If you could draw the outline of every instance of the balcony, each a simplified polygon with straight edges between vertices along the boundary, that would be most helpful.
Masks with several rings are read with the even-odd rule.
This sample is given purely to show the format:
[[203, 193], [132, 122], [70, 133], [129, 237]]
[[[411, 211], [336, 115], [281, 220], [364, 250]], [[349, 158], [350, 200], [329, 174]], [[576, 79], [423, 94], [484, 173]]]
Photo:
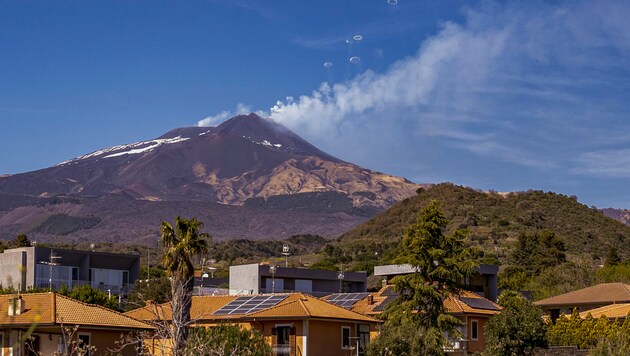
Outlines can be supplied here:
[[289, 356], [294, 355], [296, 354], [296, 350], [289, 345], [283, 344], [276, 344], [272, 345], [272, 355], [275, 356]]
[[115, 285], [111, 285], [83, 280], [72, 280], [70, 281], [66, 279], [52, 279], [52, 281], [46, 278], [37, 278], [35, 282], [35, 287], [40, 288], [48, 288], [52, 284], [52, 290], [58, 290], [61, 286], [65, 285], [71, 289], [83, 285], [90, 285], [94, 288], [100, 289], [105, 292], [109, 292], [113, 294], [128, 294], [132, 286], [133, 285], [127, 284]]

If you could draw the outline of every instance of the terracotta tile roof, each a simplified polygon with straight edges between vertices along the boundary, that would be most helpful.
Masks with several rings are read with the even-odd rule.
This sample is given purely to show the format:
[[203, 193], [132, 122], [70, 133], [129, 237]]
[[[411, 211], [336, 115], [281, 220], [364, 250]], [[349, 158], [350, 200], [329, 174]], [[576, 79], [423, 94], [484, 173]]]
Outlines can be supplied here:
[[[447, 312], [454, 314], [470, 314], [493, 315], [498, 314], [503, 308], [497, 304], [475, 293], [463, 290], [459, 295], [450, 295], [443, 303], [444, 307]], [[462, 300], [461, 298], [469, 298], [474, 300], [478, 300], [496, 309], [496, 310], [471, 306]]]
[[542, 307], [563, 306], [570, 306], [594, 304], [606, 304], [630, 302], [630, 285], [622, 283], [604, 283], [549, 298], [534, 302], [534, 304]]
[[[196, 320], [208, 318], [217, 310], [228, 303], [237, 298], [237, 296], [193, 296], [191, 308], [191, 319]], [[153, 304], [126, 312], [125, 314], [133, 318], [141, 320], [171, 320], [171, 308], [170, 303], [164, 303], [162, 304]], [[235, 318], [235, 315], [223, 315], [215, 317], [218, 319], [226, 319]]]
[[581, 318], [585, 318], [590, 313], [592, 317], [596, 319], [605, 316], [608, 318], [613, 319], [617, 318], [621, 319], [625, 319], [630, 311], [630, 303], [623, 303], [621, 304], [613, 304], [582, 312], [580, 315]]
[[275, 306], [255, 313], [247, 314], [251, 318], [278, 318], [282, 317], [299, 318], [311, 318], [334, 319], [339, 319], [356, 321], [377, 322], [381, 321], [338, 306], [321, 299], [306, 294], [298, 293], [290, 295], [282, 302]]
[[36, 322], [40, 324], [54, 324], [54, 295], [47, 293], [38, 293], [36, 294], [26, 294], [22, 295], [22, 299], [25, 305], [25, 309], [23, 313], [19, 315], [11, 316], [8, 315], [9, 299], [17, 297], [16, 295], [0, 295], [0, 325], [30, 325]]
[[[499, 313], [502, 307], [495, 303], [480, 296], [475, 293], [467, 291], [463, 291], [457, 296], [451, 296], [444, 301], [444, 307], [447, 312], [455, 314], [472, 314], [493, 315]], [[393, 290], [393, 286], [387, 285], [377, 292], [372, 294], [372, 304], [370, 304], [368, 297], [354, 304], [352, 310], [359, 313], [367, 315], [377, 315], [383, 312], [383, 308], [378, 308], [381, 303], [390, 301], [398, 295]], [[460, 297], [476, 299], [483, 301], [483, 303], [499, 310], [494, 310], [472, 307], [461, 300]]]
[[4, 295], [0, 296], [0, 325], [30, 325], [35, 322], [41, 325], [58, 325], [62, 323], [68, 325], [96, 326], [101, 327], [123, 329], [153, 329], [150, 325], [113, 310], [101, 306], [84, 303], [55, 293], [35, 293], [31, 294], [22, 294], [21, 298], [25, 304], [25, 311], [21, 315], [11, 316], [7, 315], [9, 299], [16, 296]]
[[[285, 318], [292, 319], [317, 318], [374, 322], [380, 322], [375, 319], [343, 308], [306, 294], [298, 293], [287, 294], [286, 299], [272, 307], [247, 314], [215, 315], [213, 313], [239, 296], [194, 296], [191, 308], [191, 319], [201, 322], [228, 320], [273, 319]], [[130, 311], [125, 314], [141, 320], [157, 320], [156, 310], [160, 310], [161, 317], [167, 320], [171, 318], [169, 302], [158, 306], [154, 305]]]

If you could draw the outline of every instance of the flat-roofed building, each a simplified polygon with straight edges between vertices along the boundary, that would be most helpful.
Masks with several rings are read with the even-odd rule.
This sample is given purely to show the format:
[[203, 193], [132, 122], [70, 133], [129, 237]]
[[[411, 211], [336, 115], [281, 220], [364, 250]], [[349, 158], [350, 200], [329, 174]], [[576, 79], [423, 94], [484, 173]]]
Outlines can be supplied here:
[[345, 292], [352, 293], [367, 291], [367, 272], [347, 272], [309, 269], [303, 268], [274, 267], [275, 272], [270, 265], [260, 264], [248, 264], [246, 265], [230, 266], [229, 284], [230, 294], [252, 294], [294, 292], [301, 292], [316, 296], [324, 296], [332, 293]]
[[65, 285], [71, 288], [84, 284], [89, 284], [93, 287], [116, 294], [125, 294], [138, 278], [140, 267], [140, 256], [136, 255], [89, 251], [54, 249], [46, 247], [33, 246], [8, 249], [0, 254], [0, 287], [12, 287], [17, 290], [24, 291], [30, 288], [51, 288], [55, 290]]
[[[498, 281], [497, 276], [498, 270], [498, 266], [493, 265], [481, 264], [473, 275], [459, 282], [462, 289], [476, 293], [484, 297], [485, 298], [496, 302], [498, 297]], [[403, 275], [415, 273], [416, 269], [412, 266], [408, 264], [402, 264], [398, 265], [389, 265], [375, 266], [374, 271], [374, 276], [383, 276], [386, 281], [386, 284], [391, 284], [391, 279], [399, 275]]]

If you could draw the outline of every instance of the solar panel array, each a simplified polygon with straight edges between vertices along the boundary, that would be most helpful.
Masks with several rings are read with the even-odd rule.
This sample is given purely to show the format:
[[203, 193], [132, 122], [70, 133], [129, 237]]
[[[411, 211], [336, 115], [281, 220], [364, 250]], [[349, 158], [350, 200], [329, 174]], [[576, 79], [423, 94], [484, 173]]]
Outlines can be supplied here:
[[338, 306], [346, 308], [350, 308], [358, 301], [363, 299], [369, 295], [369, 293], [361, 292], [363, 293], [337, 293], [329, 295], [325, 300], [329, 302]]
[[288, 296], [284, 295], [259, 295], [255, 296], [241, 296], [237, 298], [215, 311], [213, 315], [247, 314], [253, 312], [258, 311], [272, 307], [284, 300]]
[[489, 310], [499, 310], [499, 308], [493, 303], [485, 299], [480, 298], [460, 297], [459, 299], [463, 302], [469, 306], [473, 308]]
[[388, 296], [393, 295], [398, 296], [398, 294], [395, 290], [393, 286], [387, 286], [383, 292], [380, 294], [383, 296]]
[[378, 305], [373, 308], [373, 311], [384, 311], [385, 308], [391, 303], [398, 298], [398, 295], [391, 294], [393, 295], [387, 295], [385, 299], [378, 304]]

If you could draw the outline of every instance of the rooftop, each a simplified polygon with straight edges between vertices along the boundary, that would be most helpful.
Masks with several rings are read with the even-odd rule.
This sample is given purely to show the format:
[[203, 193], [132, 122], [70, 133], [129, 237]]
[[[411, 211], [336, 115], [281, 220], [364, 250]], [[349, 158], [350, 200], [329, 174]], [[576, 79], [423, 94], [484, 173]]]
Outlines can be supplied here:
[[102, 327], [111, 327], [129, 329], [152, 329], [153, 327], [143, 322], [116, 311], [101, 306], [84, 303], [56, 293], [33, 293], [19, 295], [25, 305], [24, 311], [18, 315], [8, 315], [9, 299], [19, 297], [15, 295], [0, 295], [0, 325], [21, 326], [19, 325], [29, 326], [35, 323], [42, 325], [59, 325], [63, 324]]
[[570, 306], [596, 304], [604, 304], [623, 303], [630, 302], [630, 284], [620, 283], [603, 283], [571, 292], [534, 302], [534, 304], [542, 307], [565, 306]]
[[[215, 312], [240, 297], [238, 296], [194, 296], [191, 308], [191, 319], [208, 322], [227, 320], [296, 319], [306, 319], [315, 318], [372, 322], [380, 322], [375, 319], [335, 305], [315, 297], [302, 293], [293, 293], [289, 294], [270, 294], [264, 296], [286, 296], [281, 301], [272, 306], [246, 313], [219, 314]], [[170, 305], [166, 303], [159, 305], [149, 305], [142, 308], [127, 312], [126, 315], [143, 320], [153, 320], [162, 319], [169, 320], [171, 316]]]

